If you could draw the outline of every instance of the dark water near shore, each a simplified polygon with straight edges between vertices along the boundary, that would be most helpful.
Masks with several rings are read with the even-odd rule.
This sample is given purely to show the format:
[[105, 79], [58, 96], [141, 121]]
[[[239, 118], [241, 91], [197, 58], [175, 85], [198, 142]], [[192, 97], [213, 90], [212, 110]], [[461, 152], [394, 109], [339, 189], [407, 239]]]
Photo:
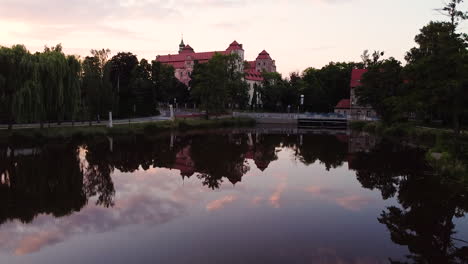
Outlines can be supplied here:
[[0, 146], [0, 263], [228, 263], [312, 263], [345, 264], [392, 263], [464, 263], [468, 255], [468, 218], [468, 189], [453, 181], [436, 176], [425, 162], [423, 151], [379, 139], [369, 135], [346, 132], [320, 133], [292, 130], [241, 130], [200, 131], [188, 134], [169, 134], [151, 137], [135, 136], [58, 141], [41, 144], [18, 142]]

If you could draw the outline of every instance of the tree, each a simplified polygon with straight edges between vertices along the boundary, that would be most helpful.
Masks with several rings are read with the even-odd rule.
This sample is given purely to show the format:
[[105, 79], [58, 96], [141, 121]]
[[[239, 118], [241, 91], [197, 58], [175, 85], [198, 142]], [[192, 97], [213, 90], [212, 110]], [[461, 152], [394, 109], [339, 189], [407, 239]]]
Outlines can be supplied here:
[[326, 89], [319, 78], [319, 72], [321, 71], [313, 68], [307, 68], [303, 73], [302, 78], [304, 82], [304, 86], [302, 92], [304, 95], [304, 109], [308, 111], [315, 112], [328, 112], [330, 107], [329, 108], [330, 103], [327, 102], [327, 94]]
[[427, 26], [423, 27], [420, 34], [416, 36], [415, 40], [419, 47], [412, 48], [406, 55], [406, 60], [408, 61], [407, 72], [410, 82], [414, 87], [413, 96], [418, 100], [428, 105], [425, 109], [426, 115], [428, 115], [429, 109], [441, 115], [444, 120], [452, 120], [454, 133], [458, 135], [460, 131], [460, 123], [461, 117], [466, 107], [468, 95], [467, 82], [468, 84], [468, 66], [467, 37], [463, 34], [454, 33], [454, 25], [447, 22], [430, 22]]
[[206, 64], [200, 64], [196, 63], [193, 71], [191, 84], [192, 88], [191, 92], [192, 98], [200, 102], [203, 109], [206, 110], [207, 115], [211, 113], [219, 113], [224, 111], [227, 104], [241, 104], [246, 105], [248, 100], [248, 87], [243, 80], [241, 73], [239, 72], [238, 57], [234, 54], [229, 55], [215, 54]]
[[134, 114], [135, 101], [135, 97], [133, 92], [131, 84], [134, 77], [133, 75], [138, 64], [138, 60], [136, 56], [131, 53], [121, 52], [111, 58], [109, 62], [111, 66], [110, 71], [110, 78], [112, 85], [112, 90], [116, 93], [118, 97], [117, 102], [118, 115], [122, 117], [128, 117]]
[[155, 86], [156, 91], [154, 95], [155, 97], [155, 101], [161, 102], [172, 103], [175, 98], [178, 103], [184, 103], [188, 102], [190, 97], [189, 88], [183, 83], [178, 80], [175, 76], [175, 70], [173, 66], [169, 65], [163, 64], [157, 61], [153, 61], [152, 64], [151, 77]]
[[282, 98], [284, 91], [286, 88], [286, 82], [282, 78], [280, 74], [275, 72], [263, 72], [262, 75], [264, 80], [262, 85], [260, 88], [261, 101], [264, 108], [270, 111], [282, 111], [283, 109]]
[[358, 104], [363, 105], [370, 105], [382, 119], [383, 121], [388, 123], [390, 122], [399, 121], [405, 117], [401, 111], [400, 104], [405, 101], [403, 98], [406, 94], [403, 86], [402, 75], [402, 69], [401, 62], [391, 57], [389, 59], [376, 63], [368, 68], [368, 72], [363, 75], [362, 86], [356, 88], [356, 94], [358, 98]]
[[151, 66], [146, 59], [142, 59], [139, 64], [135, 69], [133, 75], [134, 77], [132, 81], [132, 89], [135, 100], [136, 112], [138, 116], [147, 116], [155, 114], [156, 108], [156, 100], [154, 100], [156, 97], [154, 85], [151, 79]]

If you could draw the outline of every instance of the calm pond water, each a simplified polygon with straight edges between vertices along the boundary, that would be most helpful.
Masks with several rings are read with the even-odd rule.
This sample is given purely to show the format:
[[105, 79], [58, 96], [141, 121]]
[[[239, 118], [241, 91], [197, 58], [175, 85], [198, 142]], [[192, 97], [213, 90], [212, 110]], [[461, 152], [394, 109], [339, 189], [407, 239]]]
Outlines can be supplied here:
[[450, 181], [445, 181], [434, 175], [424, 161], [424, 152], [362, 134], [339, 132], [321, 134], [291, 129], [246, 129], [234, 130], [199, 131], [188, 134], [169, 134], [154, 136], [99, 137], [92, 140], [58, 141], [36, 144], [21, 141], [0, 147], [0, 263], [70, 263], [227, 263], [319, 263], [335, 264], [401, 263], [462, 263], [467, 256], [468, 222], [465, 213], [468, 208], [467, 188]]

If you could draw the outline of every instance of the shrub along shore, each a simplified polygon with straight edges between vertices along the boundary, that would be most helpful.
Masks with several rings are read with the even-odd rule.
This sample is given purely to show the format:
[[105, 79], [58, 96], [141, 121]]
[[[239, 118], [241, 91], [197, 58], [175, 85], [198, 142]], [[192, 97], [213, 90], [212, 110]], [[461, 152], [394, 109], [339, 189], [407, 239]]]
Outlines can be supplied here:
[[362, 131], [384, 137], [399, 143], [407, 144], [423, 148], [427, 150], [426, 159], [429, 164], [433, 167], [438, 174], [450, 180], [459, 182], [468, 188], [468, 134], [464, 133], [456, 134], [451, 130], [416, 126], [409, 123], [402, 124], [386, 125], [381, 122], [362, 122], [359, 121], [350, 123], [350, 128], [356, 131]]
[[57, 139], [67, 139], [83, 137], [98, 136], [109, 136], [128, 135], [143, 134], [148, 135], [171, 130], [184, 131], [192, 129], [217, 128], [234, 127], [247, 127], [256, 125], [255, 120], [250, 118], [221, 118], [208, 120], [200, 119], [181, 119], [173, 121], [164, 121], [119, 125], [115, 126], [111, 128], [103, 126], [73, 127], [35, 128], [30, 129], [8, 130], [0, 131], [0, 141], [18, 140], [37, 141], [41, 141]]

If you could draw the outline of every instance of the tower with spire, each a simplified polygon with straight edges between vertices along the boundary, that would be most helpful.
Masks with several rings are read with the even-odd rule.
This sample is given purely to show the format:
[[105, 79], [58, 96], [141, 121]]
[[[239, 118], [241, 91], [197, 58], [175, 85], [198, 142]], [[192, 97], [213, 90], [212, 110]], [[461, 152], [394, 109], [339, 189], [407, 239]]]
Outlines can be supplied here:
[[181, 43], [179, 45], [179, 53], [183, 52], [182, 51], [185, 47], [185, 45], [183, 40], [183, 36], [182, 34]]

